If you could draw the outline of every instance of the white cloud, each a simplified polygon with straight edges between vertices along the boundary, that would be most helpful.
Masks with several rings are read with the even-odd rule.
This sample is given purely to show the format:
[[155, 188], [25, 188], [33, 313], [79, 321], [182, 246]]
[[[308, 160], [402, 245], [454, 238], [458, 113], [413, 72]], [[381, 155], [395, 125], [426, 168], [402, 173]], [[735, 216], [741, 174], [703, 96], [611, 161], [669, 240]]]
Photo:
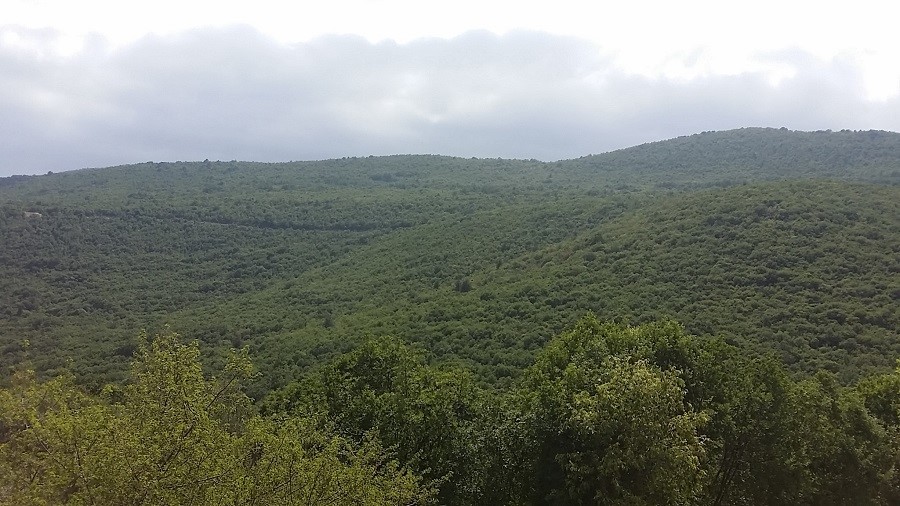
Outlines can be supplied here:
[[701, 131], [749, 126], [783, 126], [800, 129], [900, 129], [900, 99], [895, 95], [869, 99], [864, 61], [854, 55], [824, 58], [799, 48], [754, 53], [747, 57], [755, 64], [749, 70], [721, 73], [707, 67], [709, 48], [676, 55], [669, 62], [674, 70], [650, 75], [621, 68], [620, 54], [584, 39], [518, 30], [501, 36], [485, 31], [467, 32], [451, 39], [421, 38], [403, 44], [391, 41], [372, 42], [358, 35], [329, 35], [290, 45], [248, 26], [196, 29], [165, 35], [149, 35], [126, 45], [110, 45], [97, 37], [72, 53], [59, 53], [59, 32], [5, 26], [0, 31], [0, 175], [39, 172], [151, 160], [234, 159], [269, 161], [396, 153], [435, 153], [472, 156], [560, 159]]

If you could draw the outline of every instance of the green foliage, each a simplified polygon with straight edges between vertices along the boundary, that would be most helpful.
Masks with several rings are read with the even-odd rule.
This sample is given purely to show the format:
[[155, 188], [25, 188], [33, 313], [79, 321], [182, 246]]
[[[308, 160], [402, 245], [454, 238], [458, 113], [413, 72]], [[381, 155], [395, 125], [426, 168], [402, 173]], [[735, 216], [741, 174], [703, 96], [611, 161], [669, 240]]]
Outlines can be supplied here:
[[70, 375], [39, 384], [28, 371], [17, 375], [11, 387], [1, 391], [0, 450], [0, 503], [9, 504], [407, 504], [424, 502], [429, 495], [417, 479], [386, 458], [377, 442], [367, 441], [357, 445], [329, 433], [312, 420], [296, 418], [269, 420], [247, 413], [247, 398], [240, 393], [239, 382], [251, 372], [246, 354], [236, 354], [220, 379], [206, 380], [201, 371], [197, 344], [182, 345], [176, 334], [164, 333], [141, 346], [134, 363], [130, 383], [124, 390], [106, 389], [105, 400], [87, 396], [73, 386]]
[[743, 182], [778, 179], [805, 179], [809, 178], [865, 181], [879, 183], [896, 184], [900, 176], [896, 163], [900, 138], [896, 132], [876, 131], [826, 131], [806, 132], [769, 128], [742, 128], [723, 132], [706, 132], [664, 141], [651, 143], [600, 155], [594, 155], [570, 161], [574, 170], [603, 172], [623, 186], [651, 183], [660, 188], [696, 188], [729, 186]]
[[573, 504], [887, 504], [895, 494], [896, 439], [891, 436], [891, 428], [867, 411], [861, 397], [837, 384], [833, 376], [822, 373], [813, 379], [795, 382], [776, 361], [743, 358], [737, 349], [718, 341], [688, 336], [681, 327], [669, 321], [632, 327], [596, 321], [594, 317], [586, 317], [571, 330], [553, 339], [526, 373], [523, 386], [516, 395], [515, 417], [525, 423], [520, 450], [529, 462], [518, 482], [525, 485], [526, 495], [518, 502]]
[[674, 371], [662, 371], [644, 361], [631, 362], [626, 359], [610, 359], [593, 387], [577, 391], [573, 400], [573, 412], [568, 413], [564, 425], [577, 442], [577, 449], [571, 453], [558, 456], [565, 469], [569, 495], [607, 503], [620, 502], [658, 504], [663, 503], [674, 504], [691, 502], [698, 493], [700, 465], [704, 452], [697, 430], [706, 420], [706, 415], [685, 411], [683, 385]]
[[708, 433], [714, 457], [712, 479], [707, 492], [707, 502], [714, 504], [881, 504], [886, 501], [882, 491], [891, 467], [892, 449], [883, 427], [862, 406], [854, 394], [839, 387], [832, 376], [823, 374], [812, 380], [795, 383], [772, 361], [747, 363], [738, 371], [727, 395], [727, 403], [713, 407], [717, 413]]
[[492, 275], [492, 283], [500, 287], [491, 303], [501, 308], [527, 297], [526, 317], [531, 325], [547, 324], [578, 308], [589, 308], [605, 318], [623, 318], [635, 324], [668, 315], [682, 322], [693, 334], [722, 335], [762, 354], [773, 350], [795, 369], [810, 372], [824, 368], [839, 374], [844, 383], [867, 371], [889, 367], [900, 352], [895, 334], [900, 322], [896, 299], [900, 278], [895, 252], [900, 246], [900, 195], [896, 188], [862, 187], [823, 183], [780, 183], [695, 193], [656, 201], [578, 236], [523, 258], [521, 265], [505, 267]]
[[804, 499], [813, 504], [877, 504], [881, 498], [872, 493], [882, 484], [896, 456], [891, 447], [883, 426], [867, 412], [857, 396], [843, 392], [831, 374], [819, 373], [816, 377], [799, 384], [795, 403], [794, 432], [800, 435], [801, 447], [796, 450], [796, 462], [805, 464], [802, 485], [808, 484], [810, 491]]
[[857, 389], [864, 399], [865, 405], [869, 412], [885, 423], [891, 426], [900, 425], [900, 361], [898, 367], [891, 373], [874, 376], [861, 381]]
[[531, 425], [528, 437], [532, 440], [531, 467], [532, 501], [562, 504], [687, 504], [699, 497], [706, 451], [699, 431], [707, 420], [708, 414], [694, 411], [685, 401], [684, 384], [677, 369], [661, 367], [654, 359], [658, 353], [663, 354], [680, 335], [677, 326], [668, 325], [629, 327], [601, 323], [589, 316], [574, 328], [551, 341], [526, 375], [520, 408]]
[[355, 350], [336, 359], [297, 383], [292, 384], [271, 396], [264, 405], [268, 411], [315, 413], [331, 421], [339, 432], [352, 440], [363, 440], [369, 434], [375, 434], [382, 443], [393, 449], [400, 463], [419, 472], [426, 479], [439, 487], [439, 501], [444, 504], [469, 503], [476, 492], [476, 471], [472, 466], [475, 449], [472, 441], [475, 419], [483, 396], [475, 386], [470, 374], [455, 368], [438, 369], [427, 365], [422, 353], [392, 338], [369, 339]]
[[856, 386], [856, 390], [869, 414], [879, 420], [886, 430], [890, 443], [892, 462], [890, 469], [882, 475], [882, 495], [888, 503], [895, 504], [900, 500], [900, 366], [891, 373], [873, 376], [865, 379]]
[[166, 322], [201, 340], [209, 368], [223, 367], [229, 348], [250, 346], [260, 375], [250, 386], [256, 399], [318, 363], [348, 349], [365, 333], [388, 334], [421, 344], [438, 357], [472, 368], [482, 383], [509, 387], [543, 344], [585, 311], [637, 324], [672, 316], [698, 335], [723, 335], [758, 355], [774, 351], [796, 371], [832, 370], [846, 384], [871, 371], [886, 371], [898, 356], [898, 224], [900, 136], [885, 132], [795, 132], [771, 129], [741, 129], [686, 137], [574, 160], [555, 162], [416, 156], [375, 157], [277, 164], [241, 162], [156, 163], [0, 180], [0, 365], [7, 372], [26, 355], [18, 342], [31, 340], [30, 357], [39, 375], [52, 376], [70, 363], [80, 382], [94, 390], [125, 378], [139, 329], [159, 332]]
[[899, 371], [868, 378], [851, 387], [841, 386], [829, 372], [796, 381], [773, 359], [751, 358], [721, 340], [691, 336], [678, 324], [667, 320], [634, 326], [603, 322], [590, 314], [547, 343], [513, 389], [483, 391], [463, 369], [429, 363], [424, 352], [392, 338], [370, 338], [269, 396], [263, 404], [264, 416], [255, 414], [240, 384], [253, 374], [246, 350], [233, 353], [217, 377], [203, 375], [198, 342], [185, 344], [171, 331], [140, 340], [127, 384], [106, 386], [99, 396], [83, 393], [70, 373], [40, 382], [32, 371], [19, 370], [0, 391], [0, 504], [425, 504], [642, 504], [793, 505], [894, 504], [897, 498]]

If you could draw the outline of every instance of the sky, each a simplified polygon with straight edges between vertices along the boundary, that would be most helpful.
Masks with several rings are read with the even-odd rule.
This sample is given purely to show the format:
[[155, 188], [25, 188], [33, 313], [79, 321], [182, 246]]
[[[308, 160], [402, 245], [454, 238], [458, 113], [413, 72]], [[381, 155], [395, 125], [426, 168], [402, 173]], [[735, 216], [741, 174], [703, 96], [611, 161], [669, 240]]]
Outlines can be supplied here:
[[869, 0], [839, 3], [781, 0], [725, 1], [527, 2], [453, 0], [332, 0], [328, 2], [143, 0], [5, 0], [0, 25], [0, 177], [152, 161], [209, 160], [283, 161], [410, 153], [554, 160], [571, 158], [704, 131], [759, 126], [804, 130], [877, 129], [900, 131], [900, 38], [888, 2]]

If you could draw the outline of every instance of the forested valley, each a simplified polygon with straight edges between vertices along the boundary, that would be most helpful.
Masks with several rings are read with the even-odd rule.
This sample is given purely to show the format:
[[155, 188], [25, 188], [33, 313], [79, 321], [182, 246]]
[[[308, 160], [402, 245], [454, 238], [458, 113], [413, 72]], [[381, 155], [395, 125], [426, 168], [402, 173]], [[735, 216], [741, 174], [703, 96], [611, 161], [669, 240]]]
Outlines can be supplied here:
[[747, 128], [698, 134], [560, 162], [409, 155], [263, 164], [237, 161], [164, 162], [0, 179], [0, 504], [898, 504], [900, 494], [900, 134], [879, 131], [801, 132], [783, 129]]

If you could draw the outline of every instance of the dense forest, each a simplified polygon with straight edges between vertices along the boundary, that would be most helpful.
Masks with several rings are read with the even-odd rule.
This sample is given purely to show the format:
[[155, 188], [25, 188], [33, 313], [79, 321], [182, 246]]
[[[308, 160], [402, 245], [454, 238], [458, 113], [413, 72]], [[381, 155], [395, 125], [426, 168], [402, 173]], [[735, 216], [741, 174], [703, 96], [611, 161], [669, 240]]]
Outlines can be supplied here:
[[700, 134], [559, 162], [408, 155], [269, 164], [233, 161], [165, 162], [0, 179], [0, 476], [0, 501], [12, 504], [361, 504], [890, 504], [900, 501], [900, 369], [900, 134], [874, 131], [810, 132], [749, 128]]

